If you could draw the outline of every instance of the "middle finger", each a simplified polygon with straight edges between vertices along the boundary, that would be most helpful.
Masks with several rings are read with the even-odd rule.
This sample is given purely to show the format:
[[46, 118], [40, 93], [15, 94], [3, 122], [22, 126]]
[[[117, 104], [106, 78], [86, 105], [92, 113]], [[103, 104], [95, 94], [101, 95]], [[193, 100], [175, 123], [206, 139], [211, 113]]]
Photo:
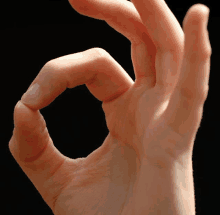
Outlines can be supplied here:
[[177, 51], [179, 49], [183, 50], [184, 44], [184, 34], [180, 25], [178, 21], [172, 12], [169, 8], [164, 0], [132, 0], [132, 2], [136, 8], [141, 18], [143, 23], [146, 27], [148, 32], [158, 51], [167, 52]]

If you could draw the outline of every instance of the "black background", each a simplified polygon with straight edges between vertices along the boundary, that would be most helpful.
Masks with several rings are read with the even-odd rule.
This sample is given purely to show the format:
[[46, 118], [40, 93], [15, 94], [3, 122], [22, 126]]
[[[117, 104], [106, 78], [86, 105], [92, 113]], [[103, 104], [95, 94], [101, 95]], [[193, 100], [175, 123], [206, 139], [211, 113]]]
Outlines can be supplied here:
[[[112, 28], [104, 21], [98, 20], [81, 15], [73, 9], [67, 0], [17, 1], [2, 1], [0, 16], [1, 30], [1, 78], [0, 91], [1, 95], [0, 108], [1, 113], [0, 146], [1, 160], [0, 165], [1, 171], [0, 186], [1, 190], [0, 213], [6, 215], [21, 214], [26, 215], [53, 214], [33, 185], [16, 162], [10, 153], [8, 145], [13, 129], [13, 116], [14, 106], [35, 78], [45, 63], [54, 58], [83, 51], [95, 47], [103, 48], [123, 67], [134, 80], [134, 75], [130, 53], [130, 41]], [[212, 49], [210, 78], [209, 85], [209, 94], [204, 106], [203, 118], [194, 144], [193, 161], [196, 203], [196, 211], [198, 215], [218, 213], [219, 209], [217, 192], [218, 182], [219, 163], [217, 159], [219, 155], [218, 151], [219, 115], [219, 71], [217, 65], [219, 61], [219, 51], [220, 25], [219, 10], [216, 1], [205, 0], [201, 1], [178, 1], [166, 0], [168, 5], [182, 26], [183, 20], [189, 8], [196, 3], [206, 4], [210, 9], [210, 15], [208, 27]], [[101, 104], [88, 90], [84, 84], [73, 89], [68, 89], [47, 107], [40, 110], [46, 121], [48, 129], [56, 147], [65, 155], [72, 158], [85, 157], [101, 145], [108, 133]]]

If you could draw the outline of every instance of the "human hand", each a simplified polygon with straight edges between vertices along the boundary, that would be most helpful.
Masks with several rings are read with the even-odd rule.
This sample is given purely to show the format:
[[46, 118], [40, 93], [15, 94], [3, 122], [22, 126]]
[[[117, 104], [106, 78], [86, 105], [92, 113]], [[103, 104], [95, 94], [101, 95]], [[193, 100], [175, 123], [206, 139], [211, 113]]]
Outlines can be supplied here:
[[[27, 100], [23, 97], [14, 109], [14, 122], [15, 126], [12, 137], [9, 143], [9, 148], [13, 156], [55, 215], [89, 214], [139, 214], [167, 214], [195, 214], [193, 179], [192, 172], [192, 153], [195, 136], [201, 121], [204, 103], [207, 97], [210, 65], [211, 48], [206, 27], [206, 10], [200, 3], [190, 8], [184, 20], [183, 26], [184, 32], [176, 19], [164, 1], [149, 0], [119, 1], [95, 0], [79, 1], [69, 0], [70, 4], [81, 14], [104, 20], [131, 41], [131, 54], [136, 78], [134, 82], [118, 63], [104, 50], [97, 48], [51, 60], [42, 69], [29, 88], [36, 83], [40, 85], [40, 93], [36, 92]], [[85, 158], [71, 159], [61, 154], [55, 147], [46, 127], [45, 121], [39, 110], [47, 106], [67, 88], [71, 88], [84, 83], [95, 97], [103, 102], [102, 106], [105, 113], [109, 133], [101, 147]]]

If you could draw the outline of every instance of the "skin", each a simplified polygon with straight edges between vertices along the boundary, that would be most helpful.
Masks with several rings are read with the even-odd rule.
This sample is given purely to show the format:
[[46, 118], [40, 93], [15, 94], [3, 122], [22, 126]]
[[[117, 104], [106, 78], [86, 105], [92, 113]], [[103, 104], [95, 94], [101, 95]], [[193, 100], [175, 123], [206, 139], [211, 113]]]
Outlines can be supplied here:
[[[130, 2], [123, 0], [69, 0], [70, 5], [80, 14], [106, 21], [112, 27], [131, 41], [131, 54], [135, 75], [135, 83], [129, 76], [123, 68], [104, 50], [100, 48], [94, 48], [78, 53], [65, 56], [52, 60], [45, 64], [29, 88], [38, 83], [41, 91], [33, 93], [28, 97], [23, 96], [14, 108], [14, 130], [9, 145], [10, 152], [25, 173], [34, 185], [55, 215], [92, 214], [136, 214], [188, 214], [195, 214], [195, 206], [192, 161], [192, 154], [195, 137], [201, 122], [204, 103], [208, 94], [208, 85], [210, 69], [211, 46], [208, 36], [207, 26], [208, 18], [207, 7], [201, 4], [193, 5], [188, 11], [184, 19], [182, 28], [164, 0], [134, 0]], [[101, 146], [85, 158], [71, 159], [60, 153], [55, 147], [46, 127], [46, 123], [39, 110], [47, 106], [67, 88], [72, 88], [82, 84], [86, 85], [88, 89], [102, 104], [109, 133]]]

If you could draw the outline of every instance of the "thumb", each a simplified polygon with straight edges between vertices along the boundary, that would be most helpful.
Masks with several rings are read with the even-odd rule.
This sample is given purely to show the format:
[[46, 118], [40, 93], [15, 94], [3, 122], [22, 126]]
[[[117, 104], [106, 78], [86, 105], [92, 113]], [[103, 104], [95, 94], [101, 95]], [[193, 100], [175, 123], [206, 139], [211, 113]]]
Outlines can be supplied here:
[[14, 129], [12, 138], [9, 144], [9, 148], [17, 162], [22, 163], [30, 163], [37, 160], [42, 154], [48, 145], [49, 141], [49, 135], [47, 130], [45, 121], [43, 117], [38, 110], [33, 111], [33, 110], [29, 108], [20, 101], [16, 105], [14, 111], [14, 124], [15, 128]]
[[48, 204], [52, 196], [48, 196], [54, 193], [48, 192], [48, 188], [50, 191], [54, 189], [47, 182], [58, 170], [67, 158], [58, 151], [54, 145], [52, 140], [48, 132], [45, 121], [39, 110], [33, 110], [28, 107], [20, 101], [16, 104], [14, 111], [14, 129], [12, 137], [9, 142], [9, 149], [12, 155], [27, 176], [32, 182], [43, 198]]

